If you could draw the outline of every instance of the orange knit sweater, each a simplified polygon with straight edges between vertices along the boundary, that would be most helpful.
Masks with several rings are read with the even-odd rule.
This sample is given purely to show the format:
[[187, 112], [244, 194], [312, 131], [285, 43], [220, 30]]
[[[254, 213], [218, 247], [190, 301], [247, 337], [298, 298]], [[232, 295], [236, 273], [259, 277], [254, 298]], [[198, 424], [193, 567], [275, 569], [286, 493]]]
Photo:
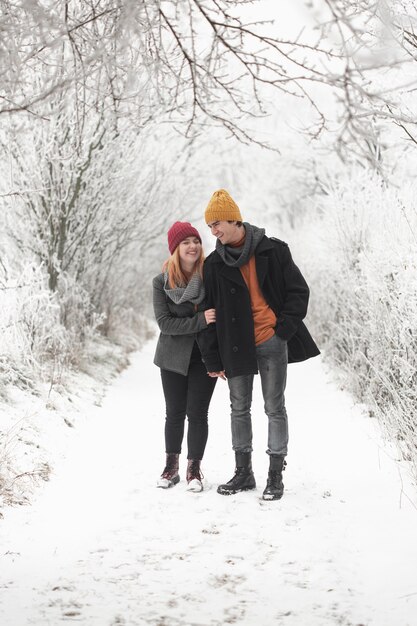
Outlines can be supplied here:
[[[275, 328], [277, 319], [273, 311], [267, 303], [260, 288], [256, 272], [255, 256], [253, 254], [248, 263], [239, 268], [249, 291], [251, 304], [252, 314], [254, 322], [255, 345], [258, 345], [270, 339], [275, 333]], [[231, 247], [238, 247], [243, 246], [244, 238]]]

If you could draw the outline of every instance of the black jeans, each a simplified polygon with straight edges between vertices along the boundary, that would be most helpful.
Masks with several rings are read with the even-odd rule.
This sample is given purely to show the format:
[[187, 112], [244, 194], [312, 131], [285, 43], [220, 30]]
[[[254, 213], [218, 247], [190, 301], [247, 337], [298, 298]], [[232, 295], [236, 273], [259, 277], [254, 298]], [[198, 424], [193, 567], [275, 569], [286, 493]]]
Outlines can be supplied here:
[[161, 376], [166, 405], [165, 438], [166, 453], [180, 453], [183, 440], [185, 417], [188, 416], [188, 431], [187, 435], [188, 453], [187, 458], [202, 460], [208, 436], [208, 408], [218, 378], [210, 378], [202, 361], [200, 352], [196, 343], [195, 343], [187, 376], [170, 371], [161, 369]]

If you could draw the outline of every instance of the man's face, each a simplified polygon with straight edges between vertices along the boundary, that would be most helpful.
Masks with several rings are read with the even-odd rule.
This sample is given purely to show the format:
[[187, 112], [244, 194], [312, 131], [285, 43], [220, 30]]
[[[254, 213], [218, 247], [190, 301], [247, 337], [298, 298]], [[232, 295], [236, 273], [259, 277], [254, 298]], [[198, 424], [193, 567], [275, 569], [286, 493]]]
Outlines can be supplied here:
[[222, 221], [215, 221], [208, 224], [212, 234], [224, 245], [237, 242], [242, 238], [244, 233], [242, 228], [237, 227], [235, 220], [234, 222]]

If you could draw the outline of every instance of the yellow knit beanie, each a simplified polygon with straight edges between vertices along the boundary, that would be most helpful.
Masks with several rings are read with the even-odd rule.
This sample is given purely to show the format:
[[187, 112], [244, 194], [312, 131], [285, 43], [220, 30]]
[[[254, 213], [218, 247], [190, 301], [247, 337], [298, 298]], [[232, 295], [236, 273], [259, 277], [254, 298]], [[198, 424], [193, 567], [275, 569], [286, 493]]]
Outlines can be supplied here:
[[205, 220], [207, 224], [217, 221], [242, 221], [242, 217], [239, 208], [227, 191], [223, 189], [221, 189], [213, 193], [213, 194], [205, 211]]

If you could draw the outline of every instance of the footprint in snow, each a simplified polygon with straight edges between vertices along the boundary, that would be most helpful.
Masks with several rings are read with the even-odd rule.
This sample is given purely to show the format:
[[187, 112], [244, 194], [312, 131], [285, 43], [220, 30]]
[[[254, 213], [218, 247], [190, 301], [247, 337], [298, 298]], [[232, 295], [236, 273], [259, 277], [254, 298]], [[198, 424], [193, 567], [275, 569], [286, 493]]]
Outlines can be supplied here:
[[211, 577], [209, 584], [213, 587], [217, 589], [221, 588], [225, 588], [229, 593], [235, 593], [237, 587], [240, 587], [241, 584], [246, 581], [246, 577], [241, 575], [242, 576], [235, 576], [227, 574], [218, 575]]

